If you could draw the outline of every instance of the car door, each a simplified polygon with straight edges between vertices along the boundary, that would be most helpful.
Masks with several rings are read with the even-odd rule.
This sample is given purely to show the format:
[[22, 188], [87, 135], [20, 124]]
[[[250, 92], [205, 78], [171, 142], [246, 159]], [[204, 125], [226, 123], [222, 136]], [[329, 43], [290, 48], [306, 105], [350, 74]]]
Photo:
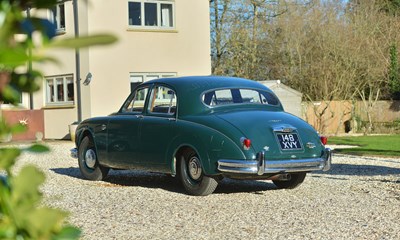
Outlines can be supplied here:
[[167, 163], [166, 159], [167, 159], [166, 153], [171, 142], [175, 135], [177, 105], [177, 101], [175, 91], [170, 87], [162, 85], [155, 85], [152, 90], [149, 96], [149, 102], [147, 106], [146, 113], [140, 127], [141, 134], [140, 138], [141, 148], [140, 146], [142, 164], [157, 167], [161, 167]]
[[108, 160], [110, 161], [110, 165], [123, 168], [134, 168], [139, 163], [141, 158], [140, 153], [140, 126], [143, 119], [143, 114], [146, 104], [146, 100], [150, 87], [151, 86], [144, 86], [137, 89], [132, 93], [118, 113], [111, 117], [107, 127], [108, 127], [108, 140], [107, 138], [108, 146]]

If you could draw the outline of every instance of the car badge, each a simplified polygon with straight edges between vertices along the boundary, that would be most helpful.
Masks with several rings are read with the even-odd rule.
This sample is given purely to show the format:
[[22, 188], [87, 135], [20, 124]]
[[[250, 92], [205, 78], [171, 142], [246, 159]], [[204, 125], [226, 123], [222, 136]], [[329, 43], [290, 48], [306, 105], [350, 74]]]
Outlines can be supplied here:
[[269, 120], [269, 122], [274, 122], [275, 123], [283, 121], [281, 120]]
[[265, 151], [269, 151], [270, 147], [268, 146], [266, 146], [263, 148]]
[[305, 145], [309, 148], [312, 149], [316, 147], [317, 146], [313, 143], [309, 142]]

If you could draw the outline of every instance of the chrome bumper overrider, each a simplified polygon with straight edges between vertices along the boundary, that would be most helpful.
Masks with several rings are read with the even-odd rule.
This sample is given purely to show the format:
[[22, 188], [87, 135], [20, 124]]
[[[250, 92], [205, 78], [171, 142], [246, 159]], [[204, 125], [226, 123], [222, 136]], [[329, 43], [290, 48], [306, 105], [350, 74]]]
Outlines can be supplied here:
[[253, 174], [263, 175], [265, 173], [305, 172], [311, 171], [315, 171], [319, 170], [328, 171], [331, 167], [331, 163], [332, 153], [330, 148], [326, 148], [322, 157], [318, 158], [302, 159], [298, 159], [280, 160], [270, 161], [265, 158], [264, 152], [260, 152], [257, 157], [257, 160], [252, 161], [242, 160], [234, 160], [222, 159], [218, 161], [218, 170], [222, 172], [234, 173]]
[[70, 156], [73, 158], [77, 159], [78, 157], [78, 152], [77, 148], [74, 148], [70, 150]]

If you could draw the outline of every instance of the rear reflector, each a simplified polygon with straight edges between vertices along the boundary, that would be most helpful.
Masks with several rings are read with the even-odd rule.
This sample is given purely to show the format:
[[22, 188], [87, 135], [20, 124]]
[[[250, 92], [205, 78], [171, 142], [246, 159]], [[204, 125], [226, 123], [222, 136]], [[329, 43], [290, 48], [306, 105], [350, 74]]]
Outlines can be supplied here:
[[321, 143], [324, 145], [326, 145], [328, 142], [328, 138], [324, 136], [320, 136]]
[[249, 150], [251, 145], [251, 140], [246, 138], [242, 137], [240, 140], [243, 146], [244, 150]]

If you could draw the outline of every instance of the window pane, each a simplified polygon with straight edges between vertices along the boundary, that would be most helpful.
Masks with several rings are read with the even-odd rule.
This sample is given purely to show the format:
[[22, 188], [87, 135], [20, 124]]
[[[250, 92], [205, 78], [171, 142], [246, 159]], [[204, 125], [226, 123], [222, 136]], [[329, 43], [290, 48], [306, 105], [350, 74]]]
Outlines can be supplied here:
[[141, 3], [139, 2], [130, 2], [128, 3], [129, 19], [129, 25], [141, 26]]
[[143, 82], [143, 76], [139, 75], [130, 75], [130, 82], [139, 82], [139, 83]]
[[165, 113], [170, 115], [176, 112], [176, 101], [175, 92], [169, 88], [161, 86], [157, 86], [154, 90], [151, 104], [149, 104], [149, 111], [155, 113]]
[[172, 8], [172, 4], [161, 4], [161, 26], [164, 27], [173, 27], [173, 19]]
[[64, 98], [64, 85], [63, 78], [56, 78], [56, 82], [57, 96], [56, 101], [65, 101]]
[[159, 77], [159, 75], [147, 75], [146, 77], [146, 81], [155, 80], [153, 79], [158, 79]]
[[241, 104], [245, 103], [258, 104], [279, 105], [279, 101], [272, 93], [261, 91], [250, 89], [224, 89], [218, 90], [208, 92], [203, 95], [202, 100], [205, 104], [211, 106], [229, 104]]
[[67, 79], [67, 101], [74, 101], [74, 88], [73, 79], [74, 78], [70, 77], [65, 78]]
[[46, 91], [48, 95], [47, 96], [47, 101], [49, 102], [53, 102], [55, 101], [54, 96], [55, 96], [54, 94], [53, 79], [46, 79], [47, 83], [47, 87]]
[[260, 95], [258, 91], [245, 89], [241, 89], [240, 92], [243, 104], [244, 103], [261, 103]]
[[157, 4], [155, 3], [145, 3], [144, 7], [145, 13], [145, 25], [148, 26], [157, 26]]
[[231, 90], [227, 89], [225, 90], [221, 90], [215, 91], [216, 102], [215, 105], [231, 104], [233, 103], [233, 99], [232, 95]]
[[143, 82], [143, 76], [137, 75], [130, 75], [130, 82], [131, 92], [141, 83]]
[[59, 10], [59, 26], [56, 26], [60, 29], [65, 29], [65, 11], [64, 4], [60, 4], [59, 6], [58, 4]]
[[137, 90], [132, 99], [126, 107], [125, 106], [123, 112], [142, 112], [144, 107], [145, 102], [148, 90], [147, 86], [146, 88], [142, 88]]
[[52, 14], [51, 18], [52, 18], [51, 20], [55, 26], [56, 28], [57, 29], [58, 29], [59, 23], [58, 24], [58, 19], [57, 6], [53, 6], [55, 7], [51, 8], [51, 14]]

